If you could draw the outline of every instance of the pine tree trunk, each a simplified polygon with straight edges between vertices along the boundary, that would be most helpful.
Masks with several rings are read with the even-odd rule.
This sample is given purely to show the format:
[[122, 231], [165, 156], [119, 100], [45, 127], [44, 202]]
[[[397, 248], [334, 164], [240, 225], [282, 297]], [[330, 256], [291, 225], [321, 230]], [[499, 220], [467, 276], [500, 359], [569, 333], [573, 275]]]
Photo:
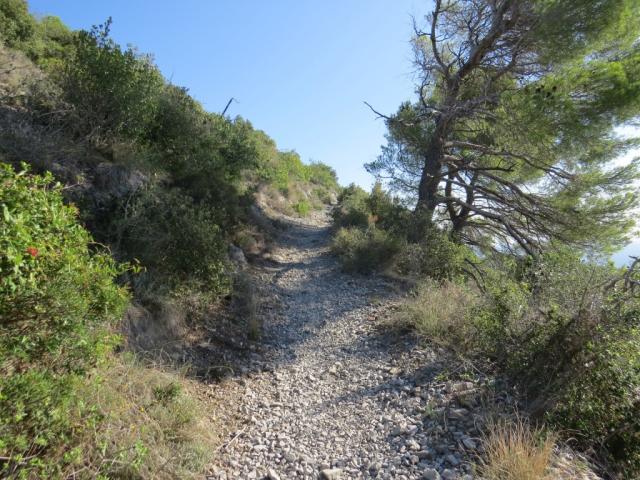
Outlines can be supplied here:
[[444, 154], [444, 148], [441, 133], [440, 135], [437, 128], [432, 141], [425, 156], [425, 160], [418, 189], [418, 199], [416, 207], [416, 212], [432, 220], [435, 210], [439, 203], [438, 194], [438, 187], [442, 179], [442, 158]]

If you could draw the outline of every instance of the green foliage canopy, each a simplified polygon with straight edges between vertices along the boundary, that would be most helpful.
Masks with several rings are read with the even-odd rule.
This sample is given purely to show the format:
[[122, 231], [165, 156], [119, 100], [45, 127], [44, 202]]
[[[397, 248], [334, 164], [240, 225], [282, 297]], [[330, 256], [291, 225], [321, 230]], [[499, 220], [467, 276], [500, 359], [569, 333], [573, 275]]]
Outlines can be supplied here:
[[633, 223], [631, 209], [637, 205], [634, 182], [638, 177], [637, 160], [621, 167], [613, 161], [638, 143], [636, 139], [619, 138], [615, 128], [635, 121], [640, 114], [639, 45], [638, 3], [633, 1], [530, 1], [470, 2], [450, 0], [437, 2], [424, 31], [417, 26], [414, 45], [420, 80], [417, 102], [403, 104], [394, 115], [387, 117], [388, 141], [379, 158], [366, 166], [371, 172], [388, 181], [391, 187], [414, 199], [421, 213], [448, 227], [454, 236], [472, 244], [492, 247], [496, 244], [534, 254], [554, 238], [586, 247], [615, 248], [626, 242]]

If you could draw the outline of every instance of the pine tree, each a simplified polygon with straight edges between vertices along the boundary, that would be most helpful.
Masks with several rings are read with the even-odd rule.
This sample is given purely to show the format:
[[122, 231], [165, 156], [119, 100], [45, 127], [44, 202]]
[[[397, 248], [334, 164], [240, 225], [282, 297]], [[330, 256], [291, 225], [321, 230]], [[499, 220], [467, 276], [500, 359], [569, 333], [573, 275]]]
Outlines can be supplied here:
[[417, 214], [445, 224], [453, 236], [472, 244], [510, 246], [533, 255], [552, 238], [585, 246], [614, 247], [624, 242], [632, 226], [631, 209], [638, 204], [633, 183], [638, 177], [637, 161], [623, 166], [616, 163], [616, 158], [637, 144], [637, 139], [620, 138], [616, 128], [636, 121], [640, 113], [640, 4], [634, 0], [521, 0], [436, 0], [434, 10], [426, 19], [426, 30], [416, 20], [413, 44], [419, 81], [416, 102], [402, 104], [396, 114], [385, 117], [389, 131], [388, 142], [379, 158], [366, 167], [379, 178], [388, 180], [391, 187], [414, 197]]

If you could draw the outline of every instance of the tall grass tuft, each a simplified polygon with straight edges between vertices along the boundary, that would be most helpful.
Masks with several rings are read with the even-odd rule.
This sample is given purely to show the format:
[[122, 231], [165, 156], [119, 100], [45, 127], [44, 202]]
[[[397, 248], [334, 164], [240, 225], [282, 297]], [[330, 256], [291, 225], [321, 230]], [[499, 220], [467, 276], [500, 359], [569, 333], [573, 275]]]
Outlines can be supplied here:
[[480, 467], [482, 476], [485, 480], [551, 480], [550, 470], [553, 460], [554, 436], [546, 435], [540, 430], [531, 428], [522, 420], [517, 418], [511, 423], [499, 422], [492, 425], [484, 439], [484, 447], [485, 455]]

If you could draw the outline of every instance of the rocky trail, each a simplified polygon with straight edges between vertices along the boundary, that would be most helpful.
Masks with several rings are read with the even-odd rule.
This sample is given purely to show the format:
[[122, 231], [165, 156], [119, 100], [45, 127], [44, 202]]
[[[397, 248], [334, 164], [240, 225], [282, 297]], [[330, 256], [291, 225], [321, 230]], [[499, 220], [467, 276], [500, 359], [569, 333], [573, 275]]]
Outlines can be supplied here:
[[264, 324], [260, 348], [253, 351], [241, 375], [233, 380], [237, 394], [234, 406], [242, 419], [220, 448], [216, 465], [209, 474], [209, 479], [349, 479], [353, 478], [406, 479], [472, 479], [470, 460], [478, 447], [478, 423], [481, 419], [474, 409], [480, 404], [477, 383], [443, 380], [444, 366], [435, 352], [406, 337], [389, 334], [379, 326], [389, 316], [398, 300], [397, 288], [391, 280], [379, 276], [363, 277], [342, 273], [338, 261], [328, 253], [329, 233], [328, 222], [324, 213], [304, 222], [289, 220], [289, 226], [280, 237], [270, 260], [263, 265], [252, 267], [254, 276], [261, 290], [261, 314]]

